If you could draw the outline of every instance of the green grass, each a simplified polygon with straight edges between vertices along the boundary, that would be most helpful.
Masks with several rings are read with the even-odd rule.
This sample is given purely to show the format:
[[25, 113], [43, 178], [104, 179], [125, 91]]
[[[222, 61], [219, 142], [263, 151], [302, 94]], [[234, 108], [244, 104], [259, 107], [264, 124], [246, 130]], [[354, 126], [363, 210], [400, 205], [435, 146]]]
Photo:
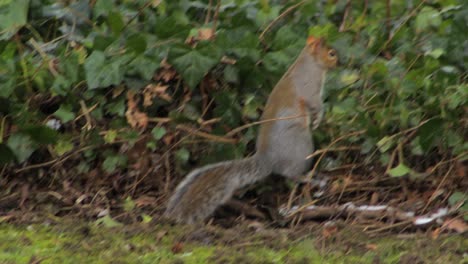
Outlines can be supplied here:
[[[419, 260], [429, 263], [465, 263], [468, 259], [462, 257], [468, 247], [468, 243], [463, 236], [455, 235], [432, 240], [426, 236], [418, 236], [404, 239], [393, 236], [378, 238], [367, 238], [362, 234], [351, 232], [339, 232], [334, 238], [324, 239], [312, 234], [298, 240], [291, 240], [284, 235], [273, 239], [270, 235], [263, 238], [253, 231], [240, 230], [239, 237], [232, 239], [232, 230], [217, 229], [203, 234], [203, 228], [199, 230], [189, 227], [150, 224], [146, 226], [127, 226], [115, 228], [99, 227], [93, 224], [82, 223], [78, 225], [71, 223], [64, 223], [48, 226], [37, 224], [26, 226], [2, 223], [0, 227], [0, 263], [30, 263], [34, 260], [44, 263], [377, 263], [408, 263], [415, 264]], [[197, 239], [188, 239], [191, 233], [201, 231]], [[179, 253], [173, 253], [173, 247], [181, 241]], [[365, 246], [371, 244], [375, 246], [372, 250]]]

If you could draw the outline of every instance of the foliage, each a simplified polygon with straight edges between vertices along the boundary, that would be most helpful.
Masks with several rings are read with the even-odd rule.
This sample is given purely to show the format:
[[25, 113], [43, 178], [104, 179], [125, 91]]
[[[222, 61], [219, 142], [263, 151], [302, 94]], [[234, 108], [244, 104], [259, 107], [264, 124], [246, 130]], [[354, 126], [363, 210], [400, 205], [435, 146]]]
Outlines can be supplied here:
[[[460, 0], [405, 1], [306, 1], [298, 6], [296, 2], [270, 1], [222, 0], [218, 10], [207, 1], [118, 1], [15, 1], [7, 0], [0, 3], [0, 109], [1, 119], [0, 162], [14, 166], [35, 160], [43, 162], [78, 150], [83, 159], [100, 161], [103, 170], [109, 172], [126, 167], [129, 161], [113, 147], [116, 142], [133, 145], [141, 135], [152, 135], [147, 143], [148, 149], [157, 150], [163, 147], [168, 137], [174, 137], [177, 123], [201, 124], [199, 120], [222, 119], [208, 127], [214, 134], [221, 135], [247, 122], [257, 120], [268, 93], [302, 47], [307, 34], [322, 35], [338, 50], [342, 67], [330, 73], [326, 86], [327, 112], [326, 121], [314, 135], [317, 142], [325, 146], [335, 139], [344, 137], [337, 145], [357, 145], [367, 164], [378, 162], [393, 176], [418, 175], [442, 159], [465, 160], [468, 148], [466, 111], [468, 94], [467, 73], [468, 60], [466, 34], [468, 23], [468, 7]], [[243, 143], [232, 146], [213, 145], [210, 155], [219, 160], [243, 155], [249, 142], [254, 140], [256, 127], [244, 131]], [[183, 164], [191, 159], [188, 146], [177, 146], [176, 159]], [[351, 152], [343, 152], [335, 162], [343, 163], [356, 156]], [[168, 117], [170, 121], [153, 127], [151, 120], [155, 117]], [[135, 99], [129, 99], [129, 91], [145, 101], [144, 107]], [[429, 163], [417, 163], [429, 157]], [[106, 145], [106, 151], [95, 150]], [[290, 7], [292, 11], [280, 17]], [[178, 75], [171, 75], [174, 68]]]

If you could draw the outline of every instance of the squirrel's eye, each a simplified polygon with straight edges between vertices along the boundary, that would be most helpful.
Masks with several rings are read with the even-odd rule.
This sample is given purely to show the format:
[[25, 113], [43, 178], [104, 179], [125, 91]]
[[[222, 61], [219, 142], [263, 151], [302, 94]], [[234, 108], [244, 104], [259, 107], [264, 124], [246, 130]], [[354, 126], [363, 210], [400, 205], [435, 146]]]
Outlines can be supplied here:
[[328, 55], [330, 58], [334, 58], [336, 55], [336, 51], [334, 50], [330, 50], [328, 51]]

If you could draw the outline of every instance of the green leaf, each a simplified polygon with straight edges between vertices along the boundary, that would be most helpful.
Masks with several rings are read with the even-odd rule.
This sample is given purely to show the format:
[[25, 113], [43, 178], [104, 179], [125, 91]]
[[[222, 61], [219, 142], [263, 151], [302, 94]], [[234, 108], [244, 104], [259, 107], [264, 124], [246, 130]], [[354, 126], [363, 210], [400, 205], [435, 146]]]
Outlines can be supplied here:
[[9, 148], [15, 155], [18, 162], [21, 163], [27, 160], [30, 156], [37, 148], [37, 144], [35, 144], [29, 136], [21, 133], [15, 133], [9, 137], [8, 142], [7, 140], [7, 145]]
[[134, 201], [129, 197], [127, 197], [124, 201], [123, 207], [125, 212], [131, 212], [135, 207], [136, 206]]
[[148, 215], [143, 213], [141, 216], [142, 218], [142, 223], [146, 224], [151, 222], [152, 221], [152, 217]]
[[109, 26], [114, 34], [114, 35], [118, 36], [123, 29], [125, 25], [122, 17], [120, 13], [118, 12], [109, 12], [108, 19], [107, 17], [107, 22]]
[[423, 151], [427, 152], [433, 146], [433, 142], [438, 138], [439, 138], [442, 131], [443, 121], [439, 118], [435, 118], [427, 122], [418, 129], [418, 134], [420, 139], [419, 142], [421, 147]]
[[113, 219], [108, 215], [105, 215], [105, 216], [96, 220], [96, 224], [98, 225], [102, 225], [105, 227], [110, 228], [123, 226], [123, 224]]
[[117, 136], [117, 131], [115, 130], [108, 130], [104, 136], [104, 141], [107, 143], [113, 143], [115, 140]]
[[0, 6], [0, 40], [7, 40], [11, 38], [17, 31], [27, 23], [28, 12], [29, 6], [29, 0], [14, 0], [9, 2], [5, 7], [4, 5]]
[[153, 136], [156, 140], [160, 140], [166, 133], [166, 129], [163, 127], [154, 127], [151, 132]]
[[378, 150], [382, 153], [384, 153], [390, 149], [396, 143], [393, 137], [386, 136], [379, 140], [376, 145], [380, 149]]
[[13, 151], [9, 148], [7, 144], [1, 143], [0, 144], [0, 165], [3, 165], [8, 163], [14, 161], [15, 157], [15, 155]]
[[58, 138], [58, 134], [57, 131], [47, 126], [41, 125], [28, 125], [21, 129], [21, 132], [25, 133], [29, 135], [31, 139], [38, 143], [43, 144], [52, 144], [56, 143]]
[[160, 66], [160, 61], [162, 61], [158, 58], [148, 56], [144, 54], [139, 54], [141, 55], [136, 56], [134, 60], [131, 61], [129, 65], [129, 69], [126, 73], [127, 75], [132, 74], [137, 74], [146, 81], [147, 81], [151, 80], [153, 76], [156, 71]]
[[84, 65], [86, 77], [89, 89], [103, 88], [107, 87], [111, 85], [115, 85], [120, 84], [123, 78], [123, 66], [127, 63], [129, 58], [124, 56], [117, 58], [111, 59], [107, 59], [104, 53], [100, 51], [94, 51], [86, 60]]
[[440, 14], [437, 10], [433, 8], [428, 6], [424, 6], [418, 14], [415, 20], [415, 29], [416, 33], [422, 32], [432, 26], [436, 27], [440, 25], [442, 21]]
[[208, 46], [203, 48], [197, 49], [184, 50], [184, 54], [183, 54], [172, 59], [171, 62], [179, 73], [183, 76], [184, 80], [189, 86], [190, 88], [194, 89], [209, 71], [210, 69], [218, 63], [220, 58], [220, 54], [214, 46]]
[[59, 140], [55, 146], [54, 145], [54, 149], [56, 153], [58, 156], [62, 156], [66, 153], [72, 150], [73, 150], [74, 145], [73, 144], [70, 140]]
[[138, 54], [145, 52], [147, 45], [146, 38], [141, 34], [134, 34], [130, 36], [129, 36], [126, 41], [126, 46], [131, 50], [137, 53]]
[[190, 152], [187, 149], [183, 148], [176, 151], [175, 154], [176, 159], [185, 164], [188, 160], [190, 156]]
[[234, 83], [238, 83], [239, 81], [239, 72], [237, 68], [233, 65], [227, 65], [224, 70], [224, 77], [226, 81]]
[[75, 118], [75, 114], [72, 110], [72, 108], [71, 106], [66, 104], [62, 104], [59, 108], [54, 114], [57, 118], [58, 118], [64, 123], [66, 123], [74, 119]]
[[396, 167], [394, 168], [389, 170], [388, 173], [393, 177], [399, 177], [403, 176], [412, 172], [413, 171], [402, 163], [401, 163]]
[[125, 156], [121, 155], [119, 155], [111, 154], [106, 157], [102, 165], [102, 167], [106, 172], [111, 173], [117, 169], [118, 167], [122, 167], [126, 165], [127, 161], [127, 159]]
[[466, 195], [464, 193], [460, 192], [455, 192], [448, 198], [449, 205], [453, 206], [461, 202], [463, 202], [463, 204], [466, 200]]

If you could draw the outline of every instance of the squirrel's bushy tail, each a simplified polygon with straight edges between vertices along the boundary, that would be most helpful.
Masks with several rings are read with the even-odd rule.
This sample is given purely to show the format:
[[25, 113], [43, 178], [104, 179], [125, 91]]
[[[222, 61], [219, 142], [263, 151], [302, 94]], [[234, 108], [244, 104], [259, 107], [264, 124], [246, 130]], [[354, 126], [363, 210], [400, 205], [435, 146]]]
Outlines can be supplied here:
[[223, 162], [210, 165], [197, 169], [188, 174], [184, 180], [179, 184], [169, 201], [164, 215], [177, 221], [190, 224], [202, 221], [207, 217], [212, 214], [217, 207], [225, 203], [233, 194], [236, 189], [252, 183], [268, 176], [271, 172], [271, 167], [264, 160], [260, 160], [257, 155], [248, 158], [237, 160]]

